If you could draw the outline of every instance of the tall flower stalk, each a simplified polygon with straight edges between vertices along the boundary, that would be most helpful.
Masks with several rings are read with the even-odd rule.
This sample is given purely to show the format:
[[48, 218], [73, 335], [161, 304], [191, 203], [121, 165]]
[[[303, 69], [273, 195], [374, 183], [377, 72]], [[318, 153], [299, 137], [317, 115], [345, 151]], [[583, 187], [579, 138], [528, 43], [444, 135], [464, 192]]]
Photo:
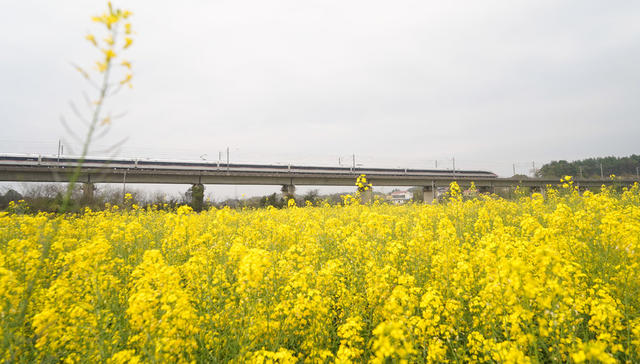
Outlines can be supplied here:
[[[103, 109], [106, 98], [114, 95], [124, 86], [132, 87], [131, 63], [120, 55], [133, 44], [131, 24], [128, 19], [132, 15], [129, 11], [116, 8], [109, 1], [107, 11], [100, 15], [92, 17], [93, 21], [104, 27], [100, 32], [105, 34], [104, 39], [90, 33], [84, 37], [100, 52], [100, 57], [90, 72], [79, 66], [74, 66], [88, 82], [98, 90], [97, 98], [90, 102], [92, 116], [87, 122], [87, 131], [83, 140], [81, 154], [69, 180], [69, 184], [62, 203], [61, 212], [66, 212], [70, 204], [72, 193], [81, 173], [81, 169], [97, 130], [108, 125], [113, 121], [111, 115], [103, 116]], [[78, 117], [82, 117], [72, 104], [74, 111]], [[116, 77], [120, 77], [120, 81], [111, 81]], [[100, 83], [95, 83], [94, 78], [99, 79]]]

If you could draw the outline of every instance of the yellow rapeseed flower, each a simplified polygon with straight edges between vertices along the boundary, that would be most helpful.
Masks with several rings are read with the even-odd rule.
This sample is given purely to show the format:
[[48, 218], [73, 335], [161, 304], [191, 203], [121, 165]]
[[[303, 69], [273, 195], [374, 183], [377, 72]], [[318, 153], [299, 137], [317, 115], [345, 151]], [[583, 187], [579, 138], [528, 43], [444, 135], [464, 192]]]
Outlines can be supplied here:
[[104, 62], [96, 62], [97, 67], [98, 71], [102, 73], [106, 71], [107, 67], [107, 64]]
[[130, 82], [132, 78], [132, 74], [127, 74], [127, 75], [124, 79], [120, 81], [120, 84], [123, 85], [127, 83], [131, 83]]
[[94, 46], [97, 46], [97, 43], [94, 35], [90, 34], [89, 34], [85, 36], [85, 39], [89, 40]]
[[[167, 204], [146, 208], [126, 193], [123, 208], [112, 205], [65, 215], [30, 212], [25, 202], [12, 202], [0, 218], [0, 315], [5, 343], [0, 345], [0, 357], [63, 362], [239, 362], [433, 363], [640, 362], [640, 284], [640, 184], [619, 191], [613, 188], [580, 193], [549, 188], [544, 195], [523, 193], [515, 200], [505, 200], [494, 195], [468, 199], [450, 198], [439, 204], [358, 204], [351, 195], [335, 207], [323, 202], [309, 207], [256, 209], [214, 208], [198, 213], [186, 205], [171, 209]], [[459, 186], [451, 184], [450, 190], [457, 198]]]
[[106, 61], [108, 62], [112, 59], [116, 57], [116, 53], [111, 49], [104, 49], [102, 50], [105, 56]]

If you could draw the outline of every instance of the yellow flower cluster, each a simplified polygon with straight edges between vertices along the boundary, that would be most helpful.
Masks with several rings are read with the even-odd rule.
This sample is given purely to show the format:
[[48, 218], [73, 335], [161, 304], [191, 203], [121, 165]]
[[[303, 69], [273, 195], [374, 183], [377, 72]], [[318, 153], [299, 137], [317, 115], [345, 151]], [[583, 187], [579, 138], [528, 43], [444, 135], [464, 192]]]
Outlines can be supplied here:
[[[119, 57], [119, 53], [129, 48], [133, 42], [133, 34], [131, 24], [128, 18], [133, 14], [125, 10], [114, 8], [109, 1], [107, 11], [100, 15], [92, 17], [93, 21], [104, 26], [104, 30], [106, 34], [102, 39], [91, 33], [86, 35], [85, 39], [89, 41], [94, 47], [100, 51], [101, 55], [100, 59], [95, 62], [97, 71], [101, 74], [105, 74], [104, 78], [108, 78], [108, 74], [113, 71], [114, 62]], [[119, 81], [119, 85], [127, 85], [132, 88], [131, 80], [133, 76], [131, 72], [131, 62], [123, 58], [119, 63], [123, 71], [122, 79]], [[90, 73], [77, 65], [75, 68], [86, 78], [91, 80]], [[107, 124], [111, 121], [110, 118], [104, 118], [100, 123]]]
[[611, 188], [581, 194], [566, 177], [566, 186], [510, 201], [488, 196], [463, 200], [456, 185], [451, 187], [451, 196], [442, 203], [400, 205], [347, 203], [341, 206], [318, 205], [285, 209], [233, 210], [226, 208], [196, 213], [187, 206], [171, 212], [150, 208], [110, 208], [97, 213], [87, 209], [82, 215], [27, 214], [23, 208], [0, 213], [0, 360], [7, 362], [95, 362], [118, 363], [184, 362], [325, 363], [499, 362], [503, 363], [592, 362], [640, 362], [640, 185], [617, 191]]
[[368, 190], [372, 187], [372, 183], [368, 183], [368, 181], [365, 174], [362, 174], [357, 177], [355, 184], [357, 187], [357, 191], [359, 192], [363, 192]]

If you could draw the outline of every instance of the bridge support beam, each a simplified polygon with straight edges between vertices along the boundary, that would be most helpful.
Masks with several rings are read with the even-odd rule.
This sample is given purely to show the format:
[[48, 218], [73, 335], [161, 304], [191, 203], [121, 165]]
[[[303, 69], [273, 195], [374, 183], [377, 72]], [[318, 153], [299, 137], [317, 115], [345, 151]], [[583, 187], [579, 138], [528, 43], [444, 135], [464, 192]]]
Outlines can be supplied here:
[[423, 202], [428, 203], [432, 203], [433, 201], [436, 197], [436, 189], [432, 186], [424, 186], [422, 190], [423, 192]]
[[287, 202], [291, 199], [294, 199], [295, 195], [295, 186], [292, 184], [286, 184], [282, 186], [281, 191], [286, 202]]
[[204, 185], [200, 183], [196, 184], [193, 184], [190, 189], [191, 199], [191, 204], [190, 204], [194, 211], [200, 212], [203, 208], [204, 196]]

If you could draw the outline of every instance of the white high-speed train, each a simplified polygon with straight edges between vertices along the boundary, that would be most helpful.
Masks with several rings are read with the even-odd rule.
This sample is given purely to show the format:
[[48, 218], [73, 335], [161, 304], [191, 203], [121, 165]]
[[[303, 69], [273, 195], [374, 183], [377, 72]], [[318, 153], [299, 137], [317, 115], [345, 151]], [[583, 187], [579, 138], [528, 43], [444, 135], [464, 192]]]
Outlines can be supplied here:
[[[347, 175], [360, 174], [365, 174], [369, 176], [413, 176], [483, 178], [497, 178], [496, 174], [486, 171], [454, 170], [420, 169], [390, 168], [363, 168], [308, 166], [251, 164], [243, 164], [202, 161], [193, 162], [189, 161], [167, 160], [132, 159], [123, 158], [115, 159], [88, 157], [83, 161], [83, 168], [105, 168], [120, 169], [194, 171], [213, 172], [220, 171], [258, 173], [265, 173], [326, 174], [343, 174]], [[0, 166], [29, 167], [69, 168], [76, 167], [79, 161], [79, 157], [63, 157], [36, 155], [2, 154], [0, 158]]]

